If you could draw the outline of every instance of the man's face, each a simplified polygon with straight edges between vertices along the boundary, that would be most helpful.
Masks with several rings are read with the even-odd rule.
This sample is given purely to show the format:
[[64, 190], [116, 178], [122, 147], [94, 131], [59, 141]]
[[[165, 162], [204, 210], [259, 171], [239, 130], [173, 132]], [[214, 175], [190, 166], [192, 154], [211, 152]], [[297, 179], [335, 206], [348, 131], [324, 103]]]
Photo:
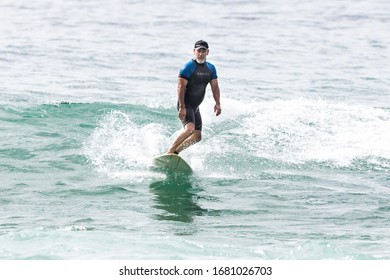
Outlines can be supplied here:
[[210, 51], [203, 48], [199, 48], [201, 49], [194, 49], [194, 53], [195, 59], [198, 63], [204, 63], [206, 60], [206, 58], [209, 52]]

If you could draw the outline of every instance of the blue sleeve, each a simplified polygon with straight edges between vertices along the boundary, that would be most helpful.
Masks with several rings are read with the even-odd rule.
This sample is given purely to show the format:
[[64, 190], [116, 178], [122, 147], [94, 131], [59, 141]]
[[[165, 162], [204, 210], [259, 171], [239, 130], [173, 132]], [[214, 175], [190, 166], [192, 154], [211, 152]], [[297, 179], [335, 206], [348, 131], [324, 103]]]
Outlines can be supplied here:
[[218, 78], [216, 69], [214, 65], [210, 63], [207, 62], [208, 66], [212, 73], [211, 76], [211, 80], [216, 79]]
[[188, 62], [180, 69], [179, 76], [179, 77], [183, 78], [187, 80], [189, 80], [195, 69], [195, 65], [192, 60]]

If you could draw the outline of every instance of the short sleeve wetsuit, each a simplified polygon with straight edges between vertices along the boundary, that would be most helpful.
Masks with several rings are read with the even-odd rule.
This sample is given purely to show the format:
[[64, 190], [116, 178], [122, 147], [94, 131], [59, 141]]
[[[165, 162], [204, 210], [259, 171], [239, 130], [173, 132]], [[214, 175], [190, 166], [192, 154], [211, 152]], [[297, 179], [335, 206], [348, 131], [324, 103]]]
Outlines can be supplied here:
[[189, 122], [195, 123], [195, 130], [202, 130], [202, 121], [201, 116], [199, 110], [199, 106], [203, 101], [205, 96], [206, 88], [209, 82], [214, 79], [218, 78], [215, 66], [207, 61], [202, 64], [200, 64], [193, 59], [186, 63], [179, 73], [179, 77], [187, 80], [187, 85], [185, 91], [185, 97], [186, 117], [184, 121], [182, 121], [184, 127]]

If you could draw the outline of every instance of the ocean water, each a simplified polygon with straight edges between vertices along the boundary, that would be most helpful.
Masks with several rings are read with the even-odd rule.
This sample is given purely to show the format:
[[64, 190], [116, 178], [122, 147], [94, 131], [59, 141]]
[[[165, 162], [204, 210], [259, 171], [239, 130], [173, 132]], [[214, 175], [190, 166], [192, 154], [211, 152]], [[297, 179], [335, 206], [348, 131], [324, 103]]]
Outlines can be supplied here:
[[[390, 18], [388, 1], [319, 1], [223, 0], [212, 3], [208, 1], [56, 0], [1, 0], [0, 8], [0, 259], [390, 259]], [[213, 116], [213, 101], [210, 88], [201, 109], [204, 126], [203, 141], [181, 153], [195, 171], [191, 176], [169, 176], [152, 170], [152, 157], [165, 152], [181, 128], [176, 109], [177, 74], [181, 66], [192, 57], [193, 43], [201, 38], [210, 43], [209, 61], [216, 65], [221, 89], [222, 116]]]

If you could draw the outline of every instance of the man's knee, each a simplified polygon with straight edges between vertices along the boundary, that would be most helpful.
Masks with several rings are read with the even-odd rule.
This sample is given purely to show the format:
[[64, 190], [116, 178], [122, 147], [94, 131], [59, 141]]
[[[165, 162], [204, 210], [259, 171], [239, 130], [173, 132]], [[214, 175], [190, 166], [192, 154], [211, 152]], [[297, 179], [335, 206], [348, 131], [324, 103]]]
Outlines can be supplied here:
[[194, 137], [197, 142], [201, 141], [202, 139], [202, 135], [200, 130], [195, 130], [194, 135], [196, 136]]
[[185, 127], [185, 129], [187, 132], [188, 133], [191, 135], [195, 132], [195, 124], [193, 123], [187, 123]]

